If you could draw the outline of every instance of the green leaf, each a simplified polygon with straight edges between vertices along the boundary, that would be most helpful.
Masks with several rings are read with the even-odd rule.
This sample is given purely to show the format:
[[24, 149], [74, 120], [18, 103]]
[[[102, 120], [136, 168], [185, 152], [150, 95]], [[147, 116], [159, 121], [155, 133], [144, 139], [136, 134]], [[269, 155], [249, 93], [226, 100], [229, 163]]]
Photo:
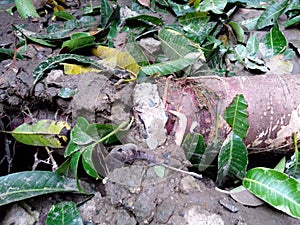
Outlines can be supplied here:
[[76, 91], [67, 87], [62, 87], [64, 88], [61, 88], [58, 94], [59, 97], [66, 99], [73, 97], [76, 93]]
[[[8, 58], [13, 58], [14, 54], [14, 50], [10, 49], [2, 48], [0, 48], [0, 60], [2, 57], [1, 55], [4, 55], [10, 57]], [[21, 55], [23, 54], [17, 53], [16, 56], [17, 59], [22, 59], [25, 58]], [[7, 60], [7, 57], [6, 58]]]
[[100, 64], [95, 61], [88, 58], [87, 57], [74, 54], [63, 54], [51, 57], [50, 57], [46, 60], [41, 62], [34, 70], [32, 74], [35, 79], [34, 84], [34, 86], [43, 78], [44, 74], [46, 71], [47, 70], [54, 68], [60, 63], [67, 60], [74, 60], [81, 63], [86, 64], [90, 64], [96, 66], [97, 68], [104, 69]]
[[114, 45], [114, 40], [118, 34], [118, 23], [117, 21], [113, 21], [109, 27], [109, 31], [106, 38], [107, 38], [108, 43], [108, 47], [112, 48]]
[[[116, 125], [108, 124], [90, 124], [87, 129], [86, 132], [88, 135], [94, 139], [94, 141], [97, 141], [109, 134], [113, 132], [117, 127]], [[118, 141], [118, 137], [117, 138], [116, 134], [112, 134], [112, 135], [102, 142], [105, 144], [112, 144], [117, 142]], [[120, 133], [118, 133], [118, 135], [119, 137]]]
[[203, 0], [200, 4], [198, 8], [196, 8], [197, 11], [206, 12], [211, 11], [216, 14], [222, 14], [224, 9], [227, 4], [227, 0]]
[[95, 141], [86, 131], [87, 131], [89, 124], [87, 120], [83, 117], [78, 117], [75, 125], [71, 131], [71, 139], [74, 144], [81, 145], [86, 145], [90, 144]]
[[285, 0], [281, 1], [275, 2], [268, 7], [260, 16], [257, 22], [256, 27], [257, 29], [261, 29], [267, 26], [272, 25], [277, 22], [278, 18], [283, 12], [285, 10], [289, 3], [289, 0]]
[[231, 20], [228, 24], [231, 26], [235, 34], [238, 41], [242, 43], [246, 40], [245, 39], [244, 31], [240, 25], [236, 22], [232, 21]]
[[194, 47], [192, 47], [193, 43], [179, 32], [169, 29], [163, 29], [159, 32], [158, 37], [162, 44], [162, 49], [164, 53], [168, 58], [172, 60], [176, 60], [185, 56], [189, 53], [194, 52], [200, 52]]
[[74, 202], [61, 202], [51, 206], [47, 216], [46, 223], [46, 225], [57, 225], [59, 224], [64, 225], [62, 224], [69, 225], [83, 225], [82, 219], [80, 214]]
[[45, 146], [53, 148], [64, 148], [64, 146], [67, 142], [68, 138], [67, 133], [70, 129], [69, 124], [65, 121], [42, 120], [29, 124], [26, 123], [22, 124], [9, 133], [18, 141], [25, 144], [29, 145], [38, 146]]
[[128, 41], [127, 41], [126, 45], [126, 49], [128, 52], [135, 60], [139, 66], [146, 66], [150, 64], [147, 57], [140, 46], [135, 40], [134, 38], [134, 34], [132, 32], [131, 34], [127, 36]]
[[71, 139], [68, 144], [66, 148], [66, 150], [64, 156], [67, 157], [76, 152], [80, 150], [80, 146], [76, 144], [71, 140], [73, 139]]
[[8, 204], [14, 202], [22, 200], [31, 198], [36, 196], [59, 192], [77, 192], [76, 184], [74, 179], [65, 178], [53, 172], [43, 171], [28, 171], [24, 172], [15, 173], [0, 177], [0, 206]]
[[266, 49], [263, 52], [261, 49], [261, 53], [266, 57], [272, 57], [283, 52], [284, 52], [287, 47], [287, 41], [284, 35], [279, 29], [279, 25], [277, 23], [270, 31], [261, 41], [265, 46]]
[[255, 34], [253, 35], [251, 35], [248, 40], [246, 46], [248, 54], [249, 55], [251, 56], [256, 55], [259, 49], [259, 43], [257, 37], [257, 35]]
[[246, 168], [248, 163], [247, 150], [241, 138], [237, 135], [232, 132], [231, 132], [224, 141], [219, 153], [218, 160], [218, 169], [217, 182], [218, 186], [222, 186], [225, 179], [230, 178], [234, 179], [239, 178], [239, 179], [244, 177], [245, 175]]
[[298, 180], [300, 180], [300, 164], [299, 160], [296, 159], [296, 154], [294, 153], [291, 157], [291, 159], [287, 161], [286, 166], [286, 171], [285, 171], [288, 175], [293, 177]]
[[300, 22], [300, 15], [298, 16], [296, 16], [291, 19], [289, 19], [289, 20], [284, 22], [283, 24], [286, 29], [288, 27], [294, 25]]
[[157, 176], [161, 178], [164, 176], [165, 172], [165, 167], [163, 166], [157, 165], [153, 167], [153, 169]]
[[176, 60], [167, 61], [167, 62], [153, 64], [148, 66], [141, 67], [140, 69], [146, 74], [150, 76], [155, 75], [163, 76], [166, 75], [174, 73], [184, 69], [185, 68], [193, 64], [197, 60], [193, 59], [184, 58], [180, 58]]
[[96, 146], [94, 145], [90, 145], [86, 147], [85, 146], [82, 156], [82, 164], [84, 169], [88, 175], [94, 178], [99, 179], [100, 177], [93, 163], [93, 152]]
[[95, 44], [95, 37], [91, 36], [85, 36], [85, 37], [71, 38], [73, 39], [63, 42], [62, 47], [63, 48], [68, 48], [68, 50], [73, 51], [86, 47], [94, 46]]
[[56, 45], [51, 43], [48, 41], [42, 40], [44, 39], [36, 36], [39, 36], [35, 33], [26, 29], [21, 25], [16, 25], [12, 24], [13, 30], [16, 30], [22, 34], [27, 38], [33, 42], [46, 46], [51, 47], [55, 47]]
[[80, 157], [81, 157], [82, 153], [81, 151], [76, 151], [78, 152], [73, 153], [71, 157], [70, 163], [70, 167], [73, 174], [76, 180], [77, 187], [80, 192], [84, 192], [84, 191], [81, 186], [79, 182], [78, 173], [78, 169]]
[[188, 133], [190, 134], [187, 134], [182, 144], [182, 147], [185, 153], [186, 159], [187, 159], [193, 164], [199, 164], [202, 158], [206, 148], [204, 139], [202, 135], [197, 133], [192, 134]]
[[158, 26], [163, 24], [163, 21], [161, 19], [154, 16], [146, 15], [140, 15], [136, 16], [127, 18], [126, 19], [127, 22], [139, 21], [143, 22], [147, 24], [154, 25]]
[[34, 17], [38, 18], [40, 17], [31, 1], [29, 0], [15, 0], [15, 3], [18, 11], [21, 17], [24, 18]]
[[251, 192], [269, 204], [277, 209], [282, 211], [296, 218], [300, 218], [300, 196], [299, 191], [300, 183], [296, 180], [283, 173], [280, 172], [273, 169], [263, 168], [255, 168], [248, 171], [243, 181], [243, 185]]
[[232, 131], [237, 135], [242, 138], [242, 139], [246, 137], [249, 126], [247, 119], [248, 117], [247, 107], [248, 107], [247, 103], [243, 95], [241, 94], [237, 94], [230, 105], [226, 108], [224, 115], [224, 117], [227, 123], [232, 127]]
[[203, 25], [209, 22], [210, 18], [210, 17], [207, 12], [190, 12], [185, 14], [179, 18], [179, 21], [182, 26], [187, 26], [191, 24], [198, 25], [199, 27], [199, 24]]
[[76, 19], [73, 15], [68, 12], [64, 10], [62, 10], [54, 12], [54, 16], [58, 17], [62, 19], [69, 20], [74, 20]]
[[106, 27], [108, 24], [110, 18], [113, 12], [113, 11], [110, 6], [106, 0], [101, 0], [100, 17], [100, 19], [102, 27]]
[[284, 172], [286, 163], [286, 160], [284, 156], [280, 161], [274, 168], [274, 170], [276, 170], [280, 172]]

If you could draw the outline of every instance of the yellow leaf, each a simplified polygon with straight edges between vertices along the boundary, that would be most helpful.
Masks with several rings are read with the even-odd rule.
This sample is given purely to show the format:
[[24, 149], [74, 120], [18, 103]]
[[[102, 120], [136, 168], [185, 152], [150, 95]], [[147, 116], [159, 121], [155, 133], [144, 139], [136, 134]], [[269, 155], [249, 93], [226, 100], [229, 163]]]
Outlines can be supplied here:
[[127, 52], [119, 50], [114, 48], [110, 48], [105, 46], [97, 46], [99, 47], [93, 49], [92, 52], [95, 55], [103, 59], [100, 63], [104, 66], [106, 66], [111, 69], [113, 69], [117, 67], [121, 69], [126, 70], [135, 78], [136, 78], [139, 71], [139, 67], [134, 58]]
[[61, 63], [64, 67], [64, 73], [68, 75], [75, 75], [82, 74], [90, 72], [100, 72], [101, 70], [97, 68], [90, 66], [85, 66], [73, 64], [65, 63]]

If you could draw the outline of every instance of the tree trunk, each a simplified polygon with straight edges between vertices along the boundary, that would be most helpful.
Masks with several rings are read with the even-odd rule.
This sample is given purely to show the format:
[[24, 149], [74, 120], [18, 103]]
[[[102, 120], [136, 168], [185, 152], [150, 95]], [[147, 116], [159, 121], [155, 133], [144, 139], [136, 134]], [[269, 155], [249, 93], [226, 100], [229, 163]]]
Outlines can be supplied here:
[[[169, 92], [167, 99], [168, 109], [178, 109], [188, 117], [188, 132], [195, 120], [201, 126], [197, 129], [204, 137], [207, 144], [213, 141], [217, 134], [220, 141], [224, 140], [230, 129], [223, 117], [225, 110], [229, 105], [237, 94], [243, 94], [248, 104], [249, 121], [249, 128], [247, 136], [244, 141], [250, 152], [259, 152], [273, 149], [277, 151], [293, 149], [292, 133], [296, 133], [298, 141], [300, 137], [300, 97], [300, 76], [284, 75], [276, 75], [272, 76], [258, 75], [260, 76], [223, 78], [215, 77], [205, 77], [189, 79], [179, 85], [167, 82]], [[181, 95], [176, 101], [175, 98], [181, 91]], [[177, 104], [173, 105], [175, 100]]]

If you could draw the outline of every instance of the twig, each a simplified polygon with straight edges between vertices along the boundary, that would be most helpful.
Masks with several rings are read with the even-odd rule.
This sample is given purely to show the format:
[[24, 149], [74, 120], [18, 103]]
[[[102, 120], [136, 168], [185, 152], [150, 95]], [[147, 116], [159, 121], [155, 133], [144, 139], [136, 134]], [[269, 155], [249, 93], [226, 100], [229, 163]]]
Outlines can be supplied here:
[[156, 163], [153, 165], [159, 165], [175, 171], [189, 175], [199, 179], [202, 179], [202, 175], [200, 174], [199, 174], [192, 172], [185, 171], [181, 169], [176, 168], [165, 164], [163, 163]]
[[[6, 133], [3, 133], [4, 141], [4, 146], [6, 155], [4, 157], [1, 161], [0, 164], [2, 163], [5, 158], [6, 158], [8, 165], [8, 173], [10, 173], [10, 169], [12, 168], [12, 159], [13, 161], [11, 154], [10, 148], [9, 147], [9, 143]], [[2, 119], [0, 119], [0, 126], [1, 130], [5, 131], [4, 125], [2, 121]]]

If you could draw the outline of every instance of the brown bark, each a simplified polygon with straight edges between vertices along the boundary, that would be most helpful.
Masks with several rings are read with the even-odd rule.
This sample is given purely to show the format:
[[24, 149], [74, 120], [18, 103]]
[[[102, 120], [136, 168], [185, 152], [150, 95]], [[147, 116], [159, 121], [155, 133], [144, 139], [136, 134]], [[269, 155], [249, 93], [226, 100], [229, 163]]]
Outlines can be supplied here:
[[[193, 82], [185, 82], [185, 84], [180, 86], [182, 95], [177, 101], [177, 106], [168, 106], [175, 108], [181, 105], [181, 110], [188, 118], [188, 130], [193, 121], [197, 120], [200, 124], [199, 131], [205, 138], [208, 145], [217, 134], [220, 141], [222, 141], [231, 129], [223, 118], [224, 112], [237, 94], [243, 94], [248, 104], [249, 122], [249, 128], [247, 136], [244, 141], [250, 152], [259, 152], [272, 149], [278, 151], [281, 149], [293, 149], [292, 140], [292, 134], [296, 132], [298, 140], [300, 136], [299, 132], [300, 128], [300, 90], [300, 77], [289, 75], [277, 75], [271, 76], [259, 75], [261, 76], [224, 78], [212, 77], [205, 77], [188, 79]], [[175, 92], [179, 90], [173, 89], [177, 86], [169, 85], [169, 89], [168, 102], [174, 102]], [[216, 125], [218, 127], [216, 133]], [[217, 123], [217, 116], [219, 119]]]

